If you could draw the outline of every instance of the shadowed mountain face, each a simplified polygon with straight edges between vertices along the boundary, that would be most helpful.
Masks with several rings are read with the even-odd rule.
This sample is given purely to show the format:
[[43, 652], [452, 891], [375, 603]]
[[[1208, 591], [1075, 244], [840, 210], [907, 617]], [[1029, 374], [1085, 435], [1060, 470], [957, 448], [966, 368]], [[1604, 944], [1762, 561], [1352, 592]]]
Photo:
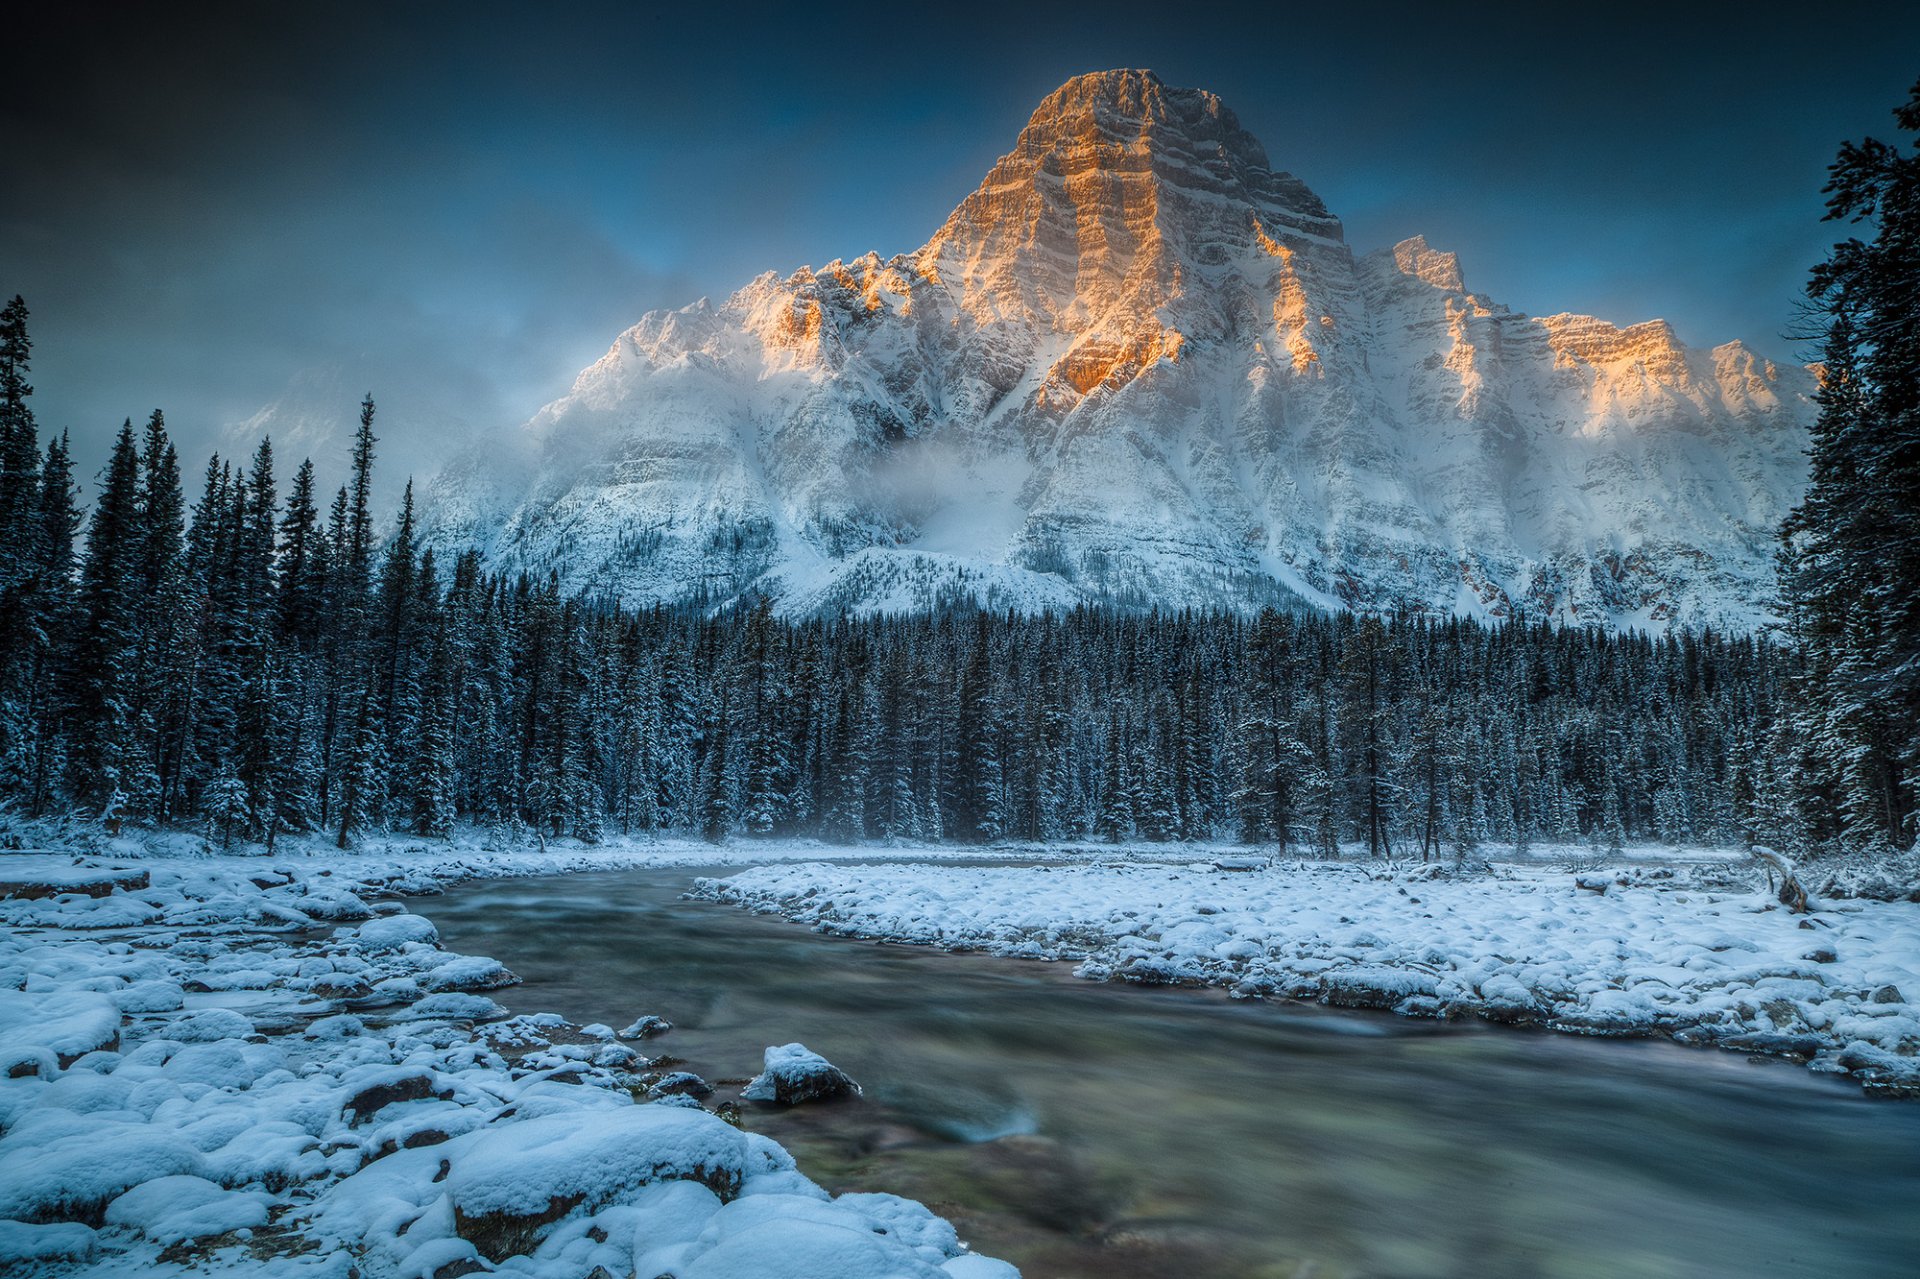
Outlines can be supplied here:
[[558, 569], [566, 581], [639, 602], [771, 593], [786, 610], [918, 607], [965, 596], [999, 607], [1039, 608], [1095, 599], [1131, 605], [1256, 607], [1268, 603], [1501, 617], [1513, 613], [1615, 625], [1750, 628], [1767, 618], [1775, 527], [1802, 490], [1813, 377], [1733, 344], [1689, 349], [1659, 320], [1622, 329], [1585, 316], [1520, 316], [1469, 290], [1457, 260], [1417, 239], [1357, 257], [1316, 195], [1281, 171], [1213, 94], [1167, 87], [1148, 71], [1078, 76], [1042, 102], [1010, 151], [919, 252], [759, 277], [728, 300], [646, 315], [507, 447], [458, 459], [435, 485], [430, 518], [436, 540], [480, 542], [500, 568]]

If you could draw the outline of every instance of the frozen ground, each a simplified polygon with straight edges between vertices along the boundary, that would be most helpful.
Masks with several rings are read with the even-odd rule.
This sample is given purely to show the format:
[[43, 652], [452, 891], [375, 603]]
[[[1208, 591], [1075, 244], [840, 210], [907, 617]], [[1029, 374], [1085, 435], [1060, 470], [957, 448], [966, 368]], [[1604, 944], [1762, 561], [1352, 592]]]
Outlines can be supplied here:
[[1628, 864], [1612, 869], [1512, 863], [1461, 873], [1441, 864], [1290, 863], [1226, 872], [1209, 862], [1174, 864], [1132, 861], [1028, 867], [805, 863], [763, 866], [699, 883], [698, 893], [842, 934], [1077, 963], [1088, 978], [1223, 985], [1246, 996], [1282, 996], [1424, 1017], [1474, 1016], [1595, 1035], [1668, 1035], [1680, 1042], [1805, 1059], [1816, 1070], [1853, 1073], [1873, 1092], [1912, 1093], [1920, 1082], [1920, 903], [1816, 896], [1810, 913], [1797, 916], [1775, 902], [1756, 870], [1682, 858], [1671, 864]]
[[667, 846], [606, 852], [393, 847], [348, 858], [296, 846], [273, 858], [196, 857], [197, 839], [103, 844], [90, 855], [44, 849], [0, 856], [0, 1272], [98, 1275], [401, 1276], [440, 1279], [487, 1271], [560, 1279], [670, 1275], [677, 1278], [1006, 1279], [1013, 1267], [966, 1252], [950, 1225], [916, 1203], [885, 1194], [827, 1195], [772, 1140], [738, 1129], [683, 1096], [639, 1104], [653, 1078], [639, 1047], [553, 1017], [511, 1017], [484, 992], [515, 980], [498, 962], [445, 952], [430, 921], [385, 898], [468, 877], [727, 859], [709, 847]]

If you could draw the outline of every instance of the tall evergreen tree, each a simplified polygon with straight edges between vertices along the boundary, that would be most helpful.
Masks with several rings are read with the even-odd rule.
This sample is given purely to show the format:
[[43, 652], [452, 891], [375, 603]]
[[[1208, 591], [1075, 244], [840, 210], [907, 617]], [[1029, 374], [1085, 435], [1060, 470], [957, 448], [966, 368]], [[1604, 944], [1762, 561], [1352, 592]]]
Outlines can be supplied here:
[[[36, 535], [34, 527], [38, 493], [40, 456], [36, 425], [28, 401], [34, 389], [26, 379], [30, 368], [32, 344], [27, 327], [28, 309], [18, 294], [0, 310], [0, 546], [14, 548], [28, 545]], [[6, 601], [29, 569], [14, 556], [0, 556], [0, 601]]]
[[[1803, 731], [1830, 778], [1838, 829], [1847, 842], [1860, 846], [1909, 846], [1915, 837], [1916, 778], [1920, 776], [1920, 511], [1920, 288], [1920, 156], [1872, 139], [1843, 145], [1829, 173], [1827, 217], [1872, 228], [1872, 238], [1840, 242], [1814, 271], [1807, 290], [1824, 333], [1822, 378], [1808, 495], [1784, 526], [1783, 586], [1796, 636], [1806, 654], [1800, 702]], [[1920, 135], [1919, 83], [1894, 115], [1901, 132]]]
[[37, 506], [38, 538], [26, 546], [13, 548], [21, 556], [36, 555], [31, 588], [15, 599], [19, 615], [11, 619], [15, 644], [0, 663], [0, 788], [24, 796], [29, 813], [45, 812], [64, 762], [62, 751], [65, 740], [58, 727], [59, 692], [75, 629], [74, 539], [81, 522], [71, 470], [68, 437], [63, 433], [47, 445]]
[[35, 769], [36, 731], [31, 709], [33, 686], [43, 645], [42, 619], [35, 596], [36, 568], [44, 558], [45, 522], [41, 514], [41, 470], [37, 430], [27, 401], [33, 389], [27, 381], [31, 351], [25, 302], [17, 294], [0, 312], [0, 776], [25, 785]]
[[80, 630], [70, 671], [72, 720], [72, 787], [77, 798], [87, 806], [117, 814], [127, 800], [123, 790], [135, 744], [130, 699], [134, 686], [140, 638], [140, 578], [144, 548], [140, 525], [138, 452], [130, 420], [121, 428], [103, 476], [100, 495], [89, 519], [79, 592]]

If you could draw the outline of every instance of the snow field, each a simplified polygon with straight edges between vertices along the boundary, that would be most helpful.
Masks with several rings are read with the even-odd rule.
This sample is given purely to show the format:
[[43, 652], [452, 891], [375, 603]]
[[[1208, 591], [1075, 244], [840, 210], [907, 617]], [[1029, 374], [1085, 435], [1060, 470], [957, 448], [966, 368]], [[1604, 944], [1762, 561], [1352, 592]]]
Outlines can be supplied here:
[[840, 934], [1079, 963], [1079, 975], [1095, 979], [1224, 985], [1247, 996], [1281, 996], [1430, 1017], [1477, 1016], [1595, 1035], [1666, 1035], [1682, 1042], [1807, 1059], [1815, 1070], [1853, 1073], [1873, 1092], [1920, 1090], [1920, 908], [1909, 902], [1816, 900], [1809, 915], [1795, 916], [1737, 875], [1709, 867], [1574, 874], [1537, 865], [1458, 875], [1443, 867], [1297, 863], [1236, 874], [1198, 865], [1103, 864], [1014, 868], [811, 863], [763, 866], [697, 884], [696, 893]]
[[474, 875], [639, 864], [647, 855], [442, 853], [437, 857], [150, 858], [140, 884], [92, 896], [72, 890], [77, 858], [67, 853], [0, 854], [0, 882], [46, 886], [0, 900], [0, 1267], [11, 1273], [116, 1275], [403, 1276], [438, 1279], [483, 1271], [556, 1279], [600, 1274], [732, 1279], [770, 1275], [907, 1279], [1016, 1276], [1013, 1267], [967, 1253], [950, 1225], [916, 1203], [877, 1193], [829, 1197], [778, 1145], [688, 1103], [641, 1105], [646, 1058], [601, 1027], [580, 1029], [553, 1015], [512, 1017], [482, 993], [516, 980], [495, 960], [446, 953], [430, 921], [369, 896]]

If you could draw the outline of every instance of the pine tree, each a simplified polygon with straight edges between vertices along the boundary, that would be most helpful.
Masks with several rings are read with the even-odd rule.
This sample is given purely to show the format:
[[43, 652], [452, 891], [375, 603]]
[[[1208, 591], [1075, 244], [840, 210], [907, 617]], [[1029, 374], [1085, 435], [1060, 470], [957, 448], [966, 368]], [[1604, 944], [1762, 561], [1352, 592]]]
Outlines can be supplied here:
[[143, 592], [150, 596], [159, 590], [163, 581], [176, 566], [182, 552], [185, 524], [184, 499], [177, 453], [167, 432], [162, 411], [154, 410], [145, 427], [141, 459], [143, 545], [141, 570]]
[[168, 753], [175, 702], [173, 685], [185, 631], [194, 624], [183, 564], [185, 505], [176, 450], [168, 435], [162, 411], [155, 409], [144, 428], [140, 464], [139, 661], [132, 705], [138, 742], [137, 767], [130, 786], [138, 806], [163, 822], [170, 816], [170, 799], [164, 781], [168, 774]]
[[373, 550], [372, 478], [377, 440], [372, 429], [375, 413], [375, 404], [370, 392], [360, 406], [359, 423], [351, 450], [348, 516], [343, 557], [346, 573], [350, 580], [364, 583], [370, 580]]
[[[1796, 637], [1808, 657], [1802, 672], [1801, 721], [1815, 756], [1831, 777], [1840, 833], [1851, 844], [1908, 846], [1914, 837], [1916, 775], [1920, 775], [1920, 582], [1920, 292], [1920, 157], [1872, 139], [1843, 145], [1830, 171], [1828, 218], [1872, 226], [1873, 240], [1848, 239], [1814, 270], [1807, 292], [1825, 332], [1820, 409], [1812, 437], [1812, 468], [1806, 499], [1784, 526], [1783, 584]], [[1919, 85], [1894, 116], [1902, 132], [1920, 134]]]
[[1242, 773], [1236, 794], [1241, 838], [1247, 843], [1274, 842], [1281, 856], [1286, 854], [1293, 840], [1301, 786], [1312, 770], [1311, 753], [1301, 740], [1293, 700], [1293, 682], [1296, 677], [1293, 624], [1271, 609], [1262, 611], [1253, 624], [1246, 653], [1247, 688], [1237, 741]]
[[1403, 652], [1380, 618], [1369, 616], [1358, 623], [1343, 656], [1341, 671], [1350, 757], [1354, 765], [1355, 808], [1360, 834], [1366, 839], [1371, 857], [1390, 856], [1394, 801], [1399, 789], [1392, 775], [1394, 748], [1391, 711], [1400, 691], [1399, 682]]
[[454, 640], [444, 627], [436, 637], [426, 670], [425, 693], [421, 708], [415, 764], [409, 781], [413, 801], [412, 826], [417, 835], [446, 839], [452, 835], [456, 810], [455, 777], [455, 713], [458, 658]]
[[40, 485], [40, 458], [37, 430], [28, 400], [34, 390], [25, 376], [29, 373], [32, 344], [27, 328], [28, 310], [18, 294], [0, 312], [0, 549], [0, 602], [12, 601], [21, 581], [31, 572], [31, 561], [18, 553], [37, 542], [36, 515]]
[[337, 776], [333, 817], [337, 824], [336, 844], [343, 849], [351, 846], [357, 835], [381, 816], [386, 800], [387, 778], [381, 710], [381, 669], [373, 650], [374, 635], [372, 478], [377, 440], [372, 430], [376, 407], [370, 394], [363, 400], [352, 451], [350, 481], [336, 499], [331, 527], [334, 567], [329, 607], [335, 612], [327, 657], [329, 690], [323, 755], [328, 772]]
[[303, 459], [294, 477], [279, 529], [279, 556], [275, 574], [279, 584], [277, 625], [281, 636], [298, 648], [309, 651], [317, 645], [324, 602], [324, 555], [318, 509], [315, 504], [315, 478], [311, 459]]
[[731, 831], [734, 820], [734, 794], [729, 784], [733, 769], [731, 733], [731, 708], [723, 690], [721, 701], [715, 712], [701, 759], [699, 788], [700, 802], [700, 832], [707, 841], [718, 843]]
[[68, 437], [64, 434], [49, 443], [43, 465], [37, 515], [40, 526], [39, 557], [32, 603], [22, 607], [35, 621], [23, 648], [4, 666], [7, 680], [4, 728], [0, 728], [0, 788], [25, 795], [29, 813], [45, 812], [64, 765], [64, 738], [59, 721], [59, 693], [76, 631], [77, 605], [74, 577], [74, 540], [81, 523], [71, 469]]
[[123, 789], [135, 744], [129, 701], [134, 685], [140, 638], [139, 589], [143, 546], [140, 539], [139, 461], [130, 420], [119, 433], [103, 476], [100, 496], [89, 519], [79, 592], [81, 628], [71, 669], [72, 790], [78, 800], [96, 809], [117, 811], [126, 800]]
[[25, 302], [17, 295], [0, 313], [0, 778], [31, 788], [39, 746], [33, 688], [46, 652], [35, 586], [46, 555], [46, 524], [41, 511], [42, 478], [37, 430], [27, 401], [33, 390], [27, 380], [31, 350]]
[[782, 644], [768, 603], [763, 597], [748, 611], [742, 624], [740, 649], [736, 657], [741, 687], [735, 701], [742, 718], [741, 726], [730, 742], [731, 749], [744, 754], [741, 819], [749, 834], [770, 835], [785, 815], [786, 801], [795, 771], [788, 750], [789, 735], [783, 722], [790, 692], [785, 681]]
[[278, 500], [270, 441], [263, 438], [236, 502], [230, 659], [239, 681], [234, 711], [234, 737], [231, 770], [240, 783], [242, 807], [227, 826], [237, 825], [248, 837], [270, 838], [276, 833], [283, 809], [278, 787], [284, 773], [283, 714], [292, 709], [282, 705], [284, 660], [277, 647], [278, 602], [273, 578]]
[[[403, 766], [414, 752], [421, 708], [420, 665], [426, 647], [426, 632], [432, 619], [425, 614], [420, 565], [416, 546], [412, 486], [406, 486], [393, 537], [389, 542], [380, 567], [377, 597], [371, 624], [377, 660], [373, 671], [368, 714], [381, 739], [381, 758], [395, 766]], [[371, 779], [380, 796], [372, 802], [385, 818], [389, 809], [402, 810], [411, 806], [403, 767], [389, 777]], [[401, 811], [391, 813], [405, 822], [412, 815]], [[437, 588], [430, 588], [423, 594], [431, 596]]]
[[981, 611], [976, 617], [973, 639], [956, 695], [956, 757], [950, 773], [947, 828], [961, 841], [996, 838], [1000, 822], [997, 792], [1001, 781], [997, 743], [994, 739], [994, 713], [991, 638], [992, 615]]
[[1137, 813], [1135, 780], [1130, 751], [1124, 739], [1124, 727], [1116, 717], [1109, 720], [1096, 821], [1096, 830], [1100, 837], [1113, 844], [1130, 839], [1134, 833]]

